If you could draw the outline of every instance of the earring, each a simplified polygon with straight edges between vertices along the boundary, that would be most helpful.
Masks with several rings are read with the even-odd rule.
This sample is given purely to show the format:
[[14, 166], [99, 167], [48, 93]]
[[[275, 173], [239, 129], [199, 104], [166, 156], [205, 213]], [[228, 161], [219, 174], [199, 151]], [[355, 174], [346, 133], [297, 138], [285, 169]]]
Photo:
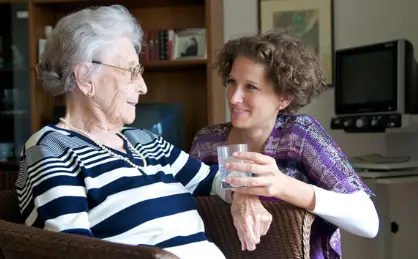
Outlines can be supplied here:
[[92, 97], [93, 95], [94, 90], [94, 86], [92, 82], [90, 82], [91, 86], [91, 91], [87, 93], [88, 98], [89, 97]]

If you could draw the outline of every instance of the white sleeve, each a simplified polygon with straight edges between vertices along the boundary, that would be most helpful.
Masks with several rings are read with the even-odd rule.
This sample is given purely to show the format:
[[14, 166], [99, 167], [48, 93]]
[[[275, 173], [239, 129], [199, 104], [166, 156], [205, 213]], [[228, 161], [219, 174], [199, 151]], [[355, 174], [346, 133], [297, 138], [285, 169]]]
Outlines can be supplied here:
[[211, 195], [215, 195], [219, 196], [222, 200], [227, 201], [226, 196], [226, 189], [223, 188], [221, 184], [221, 179], [219, 171], [218, 171], [215, 176], [213, 181], [211, 191]]
[[311, 212], [333, 224], [343, 230], [356, 235], [368, 238], [373, 238], [377, 235], [379, 228], [379, 219], [377, 212], [373, 203], [369, 196], [364, 191], [360, 191], [350, 194], [338, 193], [320, 188], [312, 185], [314, 189], [316, 202], [314, 210]]

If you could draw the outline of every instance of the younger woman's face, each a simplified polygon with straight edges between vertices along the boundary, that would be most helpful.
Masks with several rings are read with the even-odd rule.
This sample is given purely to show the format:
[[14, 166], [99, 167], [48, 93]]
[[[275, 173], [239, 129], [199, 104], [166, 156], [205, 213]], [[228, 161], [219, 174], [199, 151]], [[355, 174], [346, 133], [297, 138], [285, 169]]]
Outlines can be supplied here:
[[272, 121], [277, 119], [280, 106], [279, 97], [275, 91], [272, 84], [266, 77], [266, 68], [263, 64], [259, 64], [249, 58], [243, 57], [239, 57], [234, 60], [229, 77], [226, 83], [227, 89], [227, 94], [230, 116], [232, 125], [237, 128], [250, 129], [261, 127], [264, 125], [271, 125]]

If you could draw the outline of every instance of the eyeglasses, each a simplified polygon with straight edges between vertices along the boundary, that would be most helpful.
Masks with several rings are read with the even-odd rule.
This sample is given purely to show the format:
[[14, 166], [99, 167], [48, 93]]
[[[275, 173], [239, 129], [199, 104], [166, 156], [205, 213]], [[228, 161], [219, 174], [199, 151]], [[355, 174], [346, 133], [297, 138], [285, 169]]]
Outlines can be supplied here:
[[142, 75], [144, 71], [143, 65], [139, 64], [134, 67], [130, 68], [124, 68], [116, 66], [103, 63], [102, 62], [93, 60], [91, 63], [96, 64], [97, 64], [114, 68], [130, 72], [131, 74], [131, 80], [132, 82], [136, 80], [138, 77], [138, 75]]

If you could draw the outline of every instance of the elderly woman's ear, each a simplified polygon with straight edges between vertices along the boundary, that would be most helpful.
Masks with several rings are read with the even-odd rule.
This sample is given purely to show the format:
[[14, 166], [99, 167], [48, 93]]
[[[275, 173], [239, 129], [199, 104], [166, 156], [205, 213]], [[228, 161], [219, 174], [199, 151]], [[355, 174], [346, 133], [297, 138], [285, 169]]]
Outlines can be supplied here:
[[92, 75], [91, 71], [93, 68], [91, 63], [84, 62], [78, 64], [74, 66], [73, 71], [77, 86], [82, 93], [87, 96], [90, 97], [94, 96], [96, 90], [93, 83], [92, 79]]

